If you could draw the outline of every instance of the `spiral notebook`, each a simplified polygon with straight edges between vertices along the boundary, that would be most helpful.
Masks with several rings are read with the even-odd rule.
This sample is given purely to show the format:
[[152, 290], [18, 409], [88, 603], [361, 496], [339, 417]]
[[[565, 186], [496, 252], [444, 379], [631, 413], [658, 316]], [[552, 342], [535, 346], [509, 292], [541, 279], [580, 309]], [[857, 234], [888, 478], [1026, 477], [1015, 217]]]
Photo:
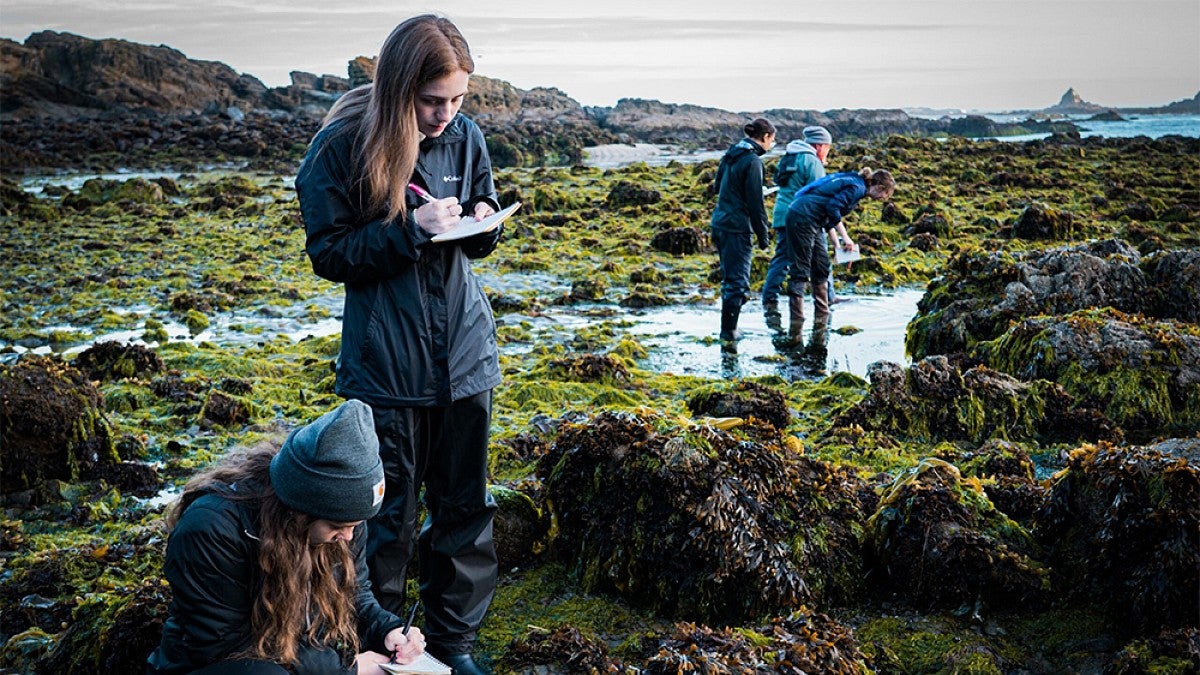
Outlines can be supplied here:
[[418, 659], [408, 664], [388, 663], [379, 665], [386, 672], [404, 675], [452, 675], [452, 669], [448, 666], [427, 653], [423, 653]]

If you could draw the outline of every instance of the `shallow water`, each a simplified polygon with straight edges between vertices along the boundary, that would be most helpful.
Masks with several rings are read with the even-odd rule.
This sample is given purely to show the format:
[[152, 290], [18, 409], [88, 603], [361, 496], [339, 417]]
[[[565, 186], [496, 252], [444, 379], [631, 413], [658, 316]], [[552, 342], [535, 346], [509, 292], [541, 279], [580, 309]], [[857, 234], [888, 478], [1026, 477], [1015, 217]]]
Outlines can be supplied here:
[[[768, 327], [757, 299], [744, 306], [738, 327], [744, 333], [734, 352], [723, 351], [716, 337], [720, 321], [718, 303], [678, 305], [631, 310], [612, 304], [585, 304], [549, 307], [533, 314], [519, 313], [500, 314], [496, 319], [500, 326], [526, 325], [532, 340], [502, 344], [501, 353], [521, 354], [538, 345], [569, 343], [579, 330], [603, 322], [639, 341], [650, 354], [637, 365], [650, 371], [716, 378], [778, 375], [790, 380], [819, 377], [840, 370], [864, 377], [869, 364], [880, 359], [908, 364], [904, 349], [905, 329], [923, 292], [919, 289], [903, 289], [880, 295], [843, 295], [846, 301], [836, 304], [829, 323], [824, 354], [813, 346], [811, 298], [806, 304], [807, 322], [801, 346], [790, 343], [781, 332]], [[171, 342], [209, 342], [228, 345], [259, 343], [282, 335], [294, 340], [338, 334], [341, 328], [340, 318], [342, 299], [341, 293], [310, 299], [302, 306], [261, 308], [255, 311], [213, 313], [210, 327], [194, 335], [180, 322], [164, 322]], [[115, 341], [142, 344], [143, 328], [94, 335], [92, 342]], [[535, 275], [512, 275], [504, 289], [543, 287], [553, 280]], [[59, 347], [43, 346], [27, 350], [37, 353], [78, 353], [91, 343]], [[306, 309], [316, 306], [330, 312], [330, 317], [313, 320]], [[786, 303], [781, 303], [784, 314], [782, 329], [787, 329]], [[836, 332], [848, 328], [860, 331], [849, 335]], [[71, 331], [71, 326], [58, 326], [58, 330]]]

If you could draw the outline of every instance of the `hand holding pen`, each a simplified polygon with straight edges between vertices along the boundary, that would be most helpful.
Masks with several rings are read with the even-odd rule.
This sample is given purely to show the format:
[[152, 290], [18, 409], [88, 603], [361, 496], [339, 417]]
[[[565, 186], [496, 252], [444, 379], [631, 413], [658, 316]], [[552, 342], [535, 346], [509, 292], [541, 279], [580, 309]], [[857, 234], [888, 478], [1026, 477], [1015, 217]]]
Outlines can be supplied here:
[[442, 199], [435, 198], [427, 191], [411, 181], [406, 187], [426, 202], [412, 213], [419, 227], [431, 235], [435, 235], [449, 230], [460, 222], [462, 215], [462, 207], [455, 196]]
[[419, 628], [411, 627], [413, 622], [419, 603], [414, 603], [402, 628], [394, 629], [388, 633], [385, 639], [385, 646], [392, 654], [391, 662], [398, 663], [409, 663], [423, 652], [425, 647], [425, 639]]

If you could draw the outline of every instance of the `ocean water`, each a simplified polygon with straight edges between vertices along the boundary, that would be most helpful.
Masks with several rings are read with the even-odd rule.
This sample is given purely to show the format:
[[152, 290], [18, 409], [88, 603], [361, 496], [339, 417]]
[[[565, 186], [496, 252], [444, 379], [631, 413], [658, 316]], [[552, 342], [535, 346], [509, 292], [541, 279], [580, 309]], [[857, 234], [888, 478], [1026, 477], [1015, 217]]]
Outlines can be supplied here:
[[[1200, 138], [1200, 115], [1130, 115], [1123, 121], [1090, 121], [1087, 116], [1071, 116], [1067, 118], [1079, 128], [1081, 137], [1100, 136], [1110, 138], [1127, 138], [1141, 136], [1156, 138], [1168, 135]], [[1011, 141], [1022, 141], [1042, 139], [1050, 135], [1046, 133], [999, 137], [998, 140]], [[996, 114], [986, 116], [998, 122], [1020, 122], [1028, 117]]]

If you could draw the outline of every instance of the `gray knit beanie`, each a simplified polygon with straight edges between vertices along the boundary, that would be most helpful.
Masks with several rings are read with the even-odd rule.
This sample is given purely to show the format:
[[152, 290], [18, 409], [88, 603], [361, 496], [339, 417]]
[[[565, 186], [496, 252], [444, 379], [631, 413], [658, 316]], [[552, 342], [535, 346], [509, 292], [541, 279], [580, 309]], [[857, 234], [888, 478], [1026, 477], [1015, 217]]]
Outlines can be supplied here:
[[821, 126], [808, 126], [803, 129], [803, 134], [805, 142], [812, 144], [832, 144], [832, 137], [829, 131], [825, 128]]
[[346, 523], [369, 519], [379, 511], [384, 492], [384, 474], [370, 406], [358, 400], [349, 400], [334, 410], [291, 432], [279, 452], [271, 461], [270, 478], [277, 497], [288, 507], [315, 517], [339, 523]]

